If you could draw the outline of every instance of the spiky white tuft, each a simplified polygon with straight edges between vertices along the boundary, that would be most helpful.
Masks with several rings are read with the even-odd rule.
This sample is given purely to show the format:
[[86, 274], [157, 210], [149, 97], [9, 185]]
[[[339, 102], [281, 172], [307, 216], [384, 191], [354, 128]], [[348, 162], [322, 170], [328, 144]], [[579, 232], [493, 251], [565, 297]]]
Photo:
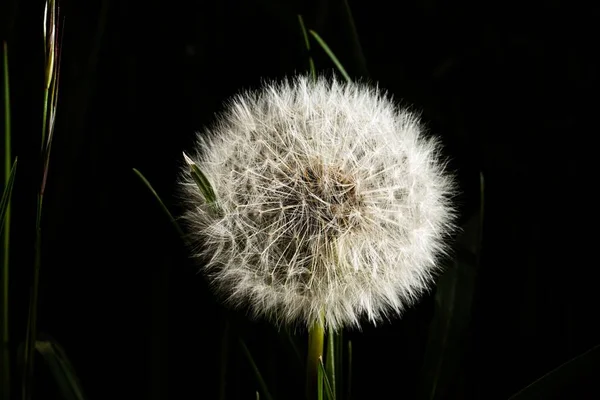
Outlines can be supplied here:
[[310, 326], [322, 314], [327, 327], [335, 329], [346, 326], [360, 327], [362, 315], [375, 323], [392, 312], [400, 313], [430, 286], [439, 256], [444, 253], [446, 236], [453, 230], [454, 213], [451, 203], [454, 185], [440, 157], [438, 141], [423, 135], [417, 116], [394, 105], [391, 99], [365, 84], [345, 83], [320, 77], [314, 82], [308, 75], [265, 85], [260, 91], [242, 93], [232, 100], [212, 130], [198, 136], [196, 153], [190, 158], [208, 178], [215, 192], [218, 212], [207, 203], [186, 168], [180, 183], [189, 209], [184, 217], [200, 257], [205, 260], [205, 272], [220, 294], [235, 305], [245, 305], [257, 316], [265, 316], [278, 324], [302, 323]]

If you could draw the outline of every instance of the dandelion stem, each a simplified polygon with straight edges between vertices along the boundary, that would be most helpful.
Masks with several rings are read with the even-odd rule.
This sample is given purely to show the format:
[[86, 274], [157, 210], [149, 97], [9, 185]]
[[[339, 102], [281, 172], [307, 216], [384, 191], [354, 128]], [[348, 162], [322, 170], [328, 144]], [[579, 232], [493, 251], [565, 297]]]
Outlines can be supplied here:
[[318, 388], [319, 385], [318, 378], [319, 365], [323, 357], [324, 339], [324, 324], [323, 317], [320, 317], [309, 330], [307, 363], [306, 390], [306, 394], [307, 400], [313, 400], [317, 398]]

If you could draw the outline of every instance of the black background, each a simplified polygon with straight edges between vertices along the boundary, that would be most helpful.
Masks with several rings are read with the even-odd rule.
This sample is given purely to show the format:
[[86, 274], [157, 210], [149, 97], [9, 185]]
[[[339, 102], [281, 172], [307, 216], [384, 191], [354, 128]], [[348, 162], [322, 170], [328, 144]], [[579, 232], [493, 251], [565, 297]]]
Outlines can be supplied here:
[[[483, 252], [469, 334], [464, 345], [464, 362], [446, 398], [506, 398], [538, 377], [598, 343], [599, 335], [594, 255], [596, 178], [588, 178], [597, 128], [594, 120], [597, 73], [596, 10], [569, 2], [522, 2], [350, 1], [365, 62], [361, 60], [342, 1], [109, 1], [61, 1], [65, 19], [59, 108], [44, 213], [40, 328], [64, 345], [90, 399], [129, 398], [217, 398], [223, 312], [149, 191], [132, 172], [133, 166], [143, 172], [174, 214], [181, 212], [174, 197], [175, 179], [182, 162], [181, 152], [191, 147], [195, 132], [211, 122], [225, 99], [243, 88], [257, 87], [261, 78], [278, 78], [307, 68], [306, 53], [296, 15], [303, 14], [307, 26], [321, 34], [354, 78], [367, 76], [400, 100], [420, 110], [431, 132], [441, 136], [461, 183], [460, 209], [463, 220], [477, 209], [479, 172], [483, 172], [486, 184], [486, 212]], [[12, 339], [23, 338], [33, 255], [33, 230], [41, 119], [43, 59], [41, 34], [43, 5], [39, 0], [2, 2], [2, 34], [9, 46], [13, 124], [13, 154], [19, 156], [19, 168], [13, 203], [13, 226]], [[420, 304], [395, 323], [352, 334], [355, 348], [355, 398], [414, 398], [432, 297], [428, 294]], [[266, 323], [246, 321], [242, 312], [234, 312], [230, 329], [242, 335], [267, 370], [286, 385], [294, 383], [294, 369], [266, 364], [277, 336]], [[232, 398], [253, 398], [256, 386], [238, 346], [232, 343], [228, 391]], [[556, 394], [557, 398], [577, 398], [593, 391], [592, 378], [582, 378]], [[42, 375], [38, 398], [53, 398], [51, 386]], [[333, 68], [321, 51], [313, 52], [320, 71]]]

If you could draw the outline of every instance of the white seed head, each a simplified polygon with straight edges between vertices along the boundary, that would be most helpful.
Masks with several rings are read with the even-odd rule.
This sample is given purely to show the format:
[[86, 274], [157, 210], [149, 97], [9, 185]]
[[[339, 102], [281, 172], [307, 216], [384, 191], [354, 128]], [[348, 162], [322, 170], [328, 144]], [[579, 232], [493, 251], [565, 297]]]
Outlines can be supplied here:
[[437, 269], [437, 261], [446, 248], [445, 240], [452, 231], [455, 214], [451, 204], [454, 187], [452, 176], [446, 172], [436, 139], [424, 137], [417, 115], [398, 107], [376, 88], [360, 83], [347, 83], [321, 77], [314, 81], [308, 76], [301, 76], [280, 82], [267, 83], [258, 91], [246, 92], [234, 98], [212, 129], [198, 136], [196, 152], [190, 157], [209, 180], [215, 192], [218, 212], [207, 203], [189, 173], [188, 160], [180, 181], [187, 207], [184, 217], [197, 255], [204, 260], [204, 271], [218, 293], [233, 305], [247, 307], [256, 316], [265, 316], [277, 324], [313, 324], [322, 314], [328, 328], [359, 327], [364, 316], [374, 323], [394, 313], [399, 314], [428, 288]]

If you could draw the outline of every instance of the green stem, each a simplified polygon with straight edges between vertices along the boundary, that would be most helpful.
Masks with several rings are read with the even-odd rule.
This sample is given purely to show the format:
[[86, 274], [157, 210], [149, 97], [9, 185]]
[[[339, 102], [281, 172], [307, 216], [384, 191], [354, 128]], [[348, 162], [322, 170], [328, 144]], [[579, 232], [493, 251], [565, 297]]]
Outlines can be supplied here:
[[324, 322], [321, 316], [313, 325], [309, 330], [309, 336], [307, 360], [306, 392], [307, 400], [313, 400], [317, 398], [318, 388], [318, 381], [319, 365], [323, 357], [324, 339]]
[[30, 296], [30, 303], [25, 350], [25, 372], [23, 378], [23, 400], [30, 400], [32, 395], [33, 385], [33, 380], [35, 345], [37, 334], [38, 295], [39, 293], [39, 282], [41, 262], [41, 220], [43, 199], [43, 195], [39, 193], [38, 198], [36, 222], [36, 232], [35, 251], [34, 272], [33, 281]]
[[[0, 324], [0, 333], [1, 337], [0, 348], [0, 395], [2, 399], [9, 399], [10, 393], [10, 373], [9, 368], [10, 364], [9, 351], [9, 312], [8, 308], [9, 302], [9, 258], [10, 236], [10, 199], [8, 199], [5, 216], [3, 232], [4, 230], [3, 255], [2, 265], [1, 292], [1, 310], [2, 314]], [[5, 160], [4, 164], [5, 176], [5, 189], [8, 188], [11, 170], [11, 124], [10, 113], [9, 80], [7, 44], [4, 40], [3, 45], [3, 58], [4, 108], [4, 116], [5, 122], [4, 126], [5, 146], [4, 156]]]
[[225, 320], [225, 324], [221, 339], [220, 376], [220, 383], [219, 400], [226, 400], [226, 382], [228, 356], [229, 336], [229, 321], [226, 315]]
[[46, 154], [46, 133], [47, 125], [48, 109], [49, 89], [45, 87], [44, 91], [43, 106], [42, 128], [41, 149], [41, 154], [43, 158]]
[[331, 386], [334, 398], [335, 398], [336, 388], [335, 358], [335, 334], [333, 330], [329, 329], [327, 333], [328, 344], [327, 345], [326, 370], [329, 381]]

